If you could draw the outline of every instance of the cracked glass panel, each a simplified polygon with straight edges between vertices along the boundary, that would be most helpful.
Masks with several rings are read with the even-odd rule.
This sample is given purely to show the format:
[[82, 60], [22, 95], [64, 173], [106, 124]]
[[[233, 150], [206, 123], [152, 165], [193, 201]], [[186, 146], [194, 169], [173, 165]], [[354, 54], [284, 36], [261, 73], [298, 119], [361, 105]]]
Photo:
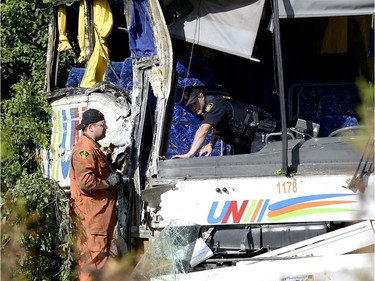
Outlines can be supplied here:
[[133, 281], [166, 280], [170, 281], [177, 280], [176, 274], [187, 273], [189, 270], [191, 258], [193, 253], [196, 241], [198, 237], [200, 226], [189, 222], [178, 220], [174, 220], [163, 230], [160, 233], [156, 239], [151, 243], [133, 272], [131, 280]]

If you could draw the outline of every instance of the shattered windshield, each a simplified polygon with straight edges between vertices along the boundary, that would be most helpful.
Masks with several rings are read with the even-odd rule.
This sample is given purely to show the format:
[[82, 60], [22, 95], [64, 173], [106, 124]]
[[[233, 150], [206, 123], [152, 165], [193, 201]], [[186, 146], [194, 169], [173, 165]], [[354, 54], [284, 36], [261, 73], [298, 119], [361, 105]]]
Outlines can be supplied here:
[[189, 222], [178, 220], [174, 220], [163, 230], [155, 240], [151, 243], [133, 272], [131, 280], [133, 281], [154, 280], [176, 280], [176, 275], [180, 273], [188, 273], [196, 241], [198, 237], [200, 226]]

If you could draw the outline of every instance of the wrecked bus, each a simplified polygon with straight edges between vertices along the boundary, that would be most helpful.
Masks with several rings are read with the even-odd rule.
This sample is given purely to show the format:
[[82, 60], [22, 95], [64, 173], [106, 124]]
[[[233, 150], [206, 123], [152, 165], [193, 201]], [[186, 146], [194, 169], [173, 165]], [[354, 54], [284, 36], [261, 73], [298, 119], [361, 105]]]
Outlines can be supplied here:
[[[57, 181], [69, 193], [69, 172], [70, 153], [79, 135], [75, 128], [86, 108], [96, 108], [103, 112], [109, 126], [106, 138], [101, 141], [113, 164], [127, 179], [118, 197], [118, 221], [115, 234], [118, 255], [123, 256], [132, 250], [146, 251], [133, 273], [133, 280], [227, 280], [234, 275], [242, 281], [252, 274], [259, 280], [341, 280], [357, 274], [373, 277], [374, 225], [374, 205], [373, 74], [373, 1], [328, 1], [276, 0], [239, 1], [181, 0], [170, 1], [144, 0], [130, 1], [106, 0], [56, 1], [54, 12], [51, 16], [45, 90], [53, 110], [51, 148], [43, 154], [43, 173]], [[214, 93], [229, 95], [245, 103], [256, 105], [269, 111], [278, 122], [274, 132], [258, 132], [250, 154], [231, 155], [229, 144], [218, 142], [211, 157], [195, 157], [188, 159], [171, 159], [173, 155], [188, 151], [200, 122], [184, 104], [184, 94], [196, 86]], [[68, 70], [60, 66], [73, 57]]]

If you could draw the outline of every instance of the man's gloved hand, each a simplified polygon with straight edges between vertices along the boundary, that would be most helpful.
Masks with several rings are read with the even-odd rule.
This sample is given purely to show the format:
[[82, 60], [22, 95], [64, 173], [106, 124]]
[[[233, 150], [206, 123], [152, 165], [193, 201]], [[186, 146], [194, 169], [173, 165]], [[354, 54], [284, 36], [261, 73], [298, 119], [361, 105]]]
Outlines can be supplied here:
[[122, 181], [122, 177], [121, 173], [117, 172], [113, 172], [108, 176], [107, 180], [106, 180], [110, 188], [111, 187], [116, 186], [118, 184]]

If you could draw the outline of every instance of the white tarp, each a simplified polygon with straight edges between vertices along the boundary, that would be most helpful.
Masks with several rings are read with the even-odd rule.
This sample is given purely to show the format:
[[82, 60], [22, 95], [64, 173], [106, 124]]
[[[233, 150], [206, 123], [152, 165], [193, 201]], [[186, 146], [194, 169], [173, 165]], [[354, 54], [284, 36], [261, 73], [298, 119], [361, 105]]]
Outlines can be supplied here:
[[195, 9], [183, 19], [170, 26], [170, 32], [172, 36], [186, 41], [243, 57], [250, 58], [252, 53], [265, 0], [255, 0], [251, 1], [247, 0], [203, 0], [190, 0]]
[[[179, 39], [225, 52], [247, 58], [251, 57], [265, 1], [266, 0], [189, 0], [194, 7], [193, 11], [186, 16], [170, 26], [170, 30], [171, 36]], [[280, 18], [321, 17], [351, 15], [363, 15], [375, 13], [374, 8], [374, 0], [278, 0]], [[163, 0], [165, 3], [174, 1]]]
[[374, 6], [374, 0], [279, 0], [279, 18], [292, 18], [315, 17], [343, 16], [352, 15], [366, 15], [375, 13]]

